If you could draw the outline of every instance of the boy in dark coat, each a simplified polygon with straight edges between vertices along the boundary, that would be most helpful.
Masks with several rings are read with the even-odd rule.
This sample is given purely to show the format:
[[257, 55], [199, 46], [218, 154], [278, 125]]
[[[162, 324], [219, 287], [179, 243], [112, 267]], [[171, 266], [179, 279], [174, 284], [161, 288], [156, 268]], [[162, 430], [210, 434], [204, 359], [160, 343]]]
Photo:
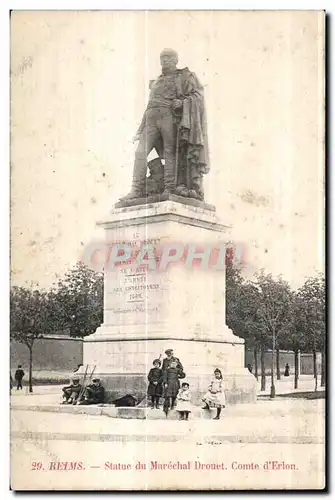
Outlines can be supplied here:
[[151, 409], [159, 409], [159, 399], [162, 395], [163, 391], [162, 386], [162, 371], [160, 368], [162, 362], [158, 359], [154, 359], [153, 364], [154, 368], [151, 368], [149, 372], [148, 377], [149, 384], [147, 393], [150, 398], [151, 396]]
[[104, 402], [105, 393], [104, 388], [101, 384], [99, 378], [94, 378], [92, 381], [93, 383], [87, 386], [85, 390], [85, 393], [84, 400], [79, 402], [80, 406], [81, 405], [100, 404]]
[[22, 391], [22, 380], [25, 374], [23, 370], [21, 365], [18, 365], [18, 368], [15, 373], [15, 379], [17, 382], [17, 390], [21, 389]]
[[76, 376], [74, 376], [72, 380], [72, 384], [69, 386], [67, 386], [62, 389], [63, 393], [63, 398], [66, 400], [62, 403], [64, 404], [76, 404], [77, 401], [82, 390], [82, 386], [79, 382], [80, 378]]
[[185, 378], [185, 373], [179, 368], [176, 360], [172, 360], [170, 365], [163, 373], [164, 395], [165, 400], [164, 403], [164, 411], [167, 416], [169, 409], [174, 409], [175, 405], [176, 398], [180, 388], [180, 384], [179, 379]]

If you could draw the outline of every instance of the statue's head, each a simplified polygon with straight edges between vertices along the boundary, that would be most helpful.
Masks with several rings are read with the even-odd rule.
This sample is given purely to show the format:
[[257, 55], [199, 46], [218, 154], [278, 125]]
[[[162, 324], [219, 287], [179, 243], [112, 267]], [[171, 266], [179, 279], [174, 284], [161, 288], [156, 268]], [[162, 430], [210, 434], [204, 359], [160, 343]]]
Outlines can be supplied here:
[[167, 72], [174, 71], [178, 62], [178, 55], [176, 51], [172, 49], [165, 49], [161, 52], [160, 57], [160, 59], [163, 72]]

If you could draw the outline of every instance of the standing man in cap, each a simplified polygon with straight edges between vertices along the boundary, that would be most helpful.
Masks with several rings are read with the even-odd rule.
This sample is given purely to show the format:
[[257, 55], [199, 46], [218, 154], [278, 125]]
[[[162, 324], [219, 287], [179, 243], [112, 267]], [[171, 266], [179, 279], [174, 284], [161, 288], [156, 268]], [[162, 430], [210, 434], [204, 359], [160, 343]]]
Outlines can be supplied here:
[[173, 349], [168, 349], [165, 351], [166, 357], [163, 361], [162, 370], [163, 372], [167, 370], [170, 366], [173, 361], [177, 363], [177, 369], [183, 371], [183, 366], [179, 359], [179, 358], [176, 357], [175, 358]]
[[168, 349], [165, 351], [166, 357], [163, 361], [162, 370], [162, 375], [164, 391], [164, 401], [163, 410], [167, 416], [169, 409], [173, 409], [175, 406], [176, 397], [178, 393], [180, 386], [179, 379], [186, 376], [184, 372], [183, 366], [179, 359], [174, 354], [173, 349]]
[[180, 383], [179, 379], [185, 378], [185, 373], [178, 366], [176, 358], [174, 358], [166, 369], [166, 370], [162, 372], [163, 377], [164, 393], [164, 401], [163, 410], [167, 416], [170, 409], [175, 409], [176, 400], [180, 387]]
[[141, 123], [134, 140], [139, 142], [135, 155], [132, 186], [131, 192], [123, 200], [125, 201], [141, 197], [146, 195], [147, 155], [155, 148], [160, 158], [165, 160], [164, 171], [164, 194], [175, 193], [182, 196], [188, 196], [203, 200], [202, 176], [209, 171], [207, 131], [204, 103], [203, 88], [195, 74], [187, 68], [177, 69], [178, 57], [177, 51], [170, 49], [164, 49], [159, 56], [163, 72], [152, 85], [148, 104]]

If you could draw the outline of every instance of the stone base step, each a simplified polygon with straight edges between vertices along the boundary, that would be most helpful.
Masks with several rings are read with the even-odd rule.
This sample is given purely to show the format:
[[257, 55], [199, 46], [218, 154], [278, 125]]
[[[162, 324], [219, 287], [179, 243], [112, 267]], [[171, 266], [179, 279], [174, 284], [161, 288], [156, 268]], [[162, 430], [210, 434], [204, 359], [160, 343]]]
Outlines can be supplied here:
[[[99, 415], [106, 416], [113, 418], [134, 419], [142, 419], [155, 420], [160, 419], [179, 420], [180, 416], [178, 411], [174, 410], [170, 411], [166, 417], [162, 409], [154, 409], [143, 407], [116, 407], [109, 405], [93, 405], [89, 406], [79, 405], [44, 404], [32, 405], [26, 405], [16, 404], [11, 406], [11, 410], [28, 411], [40, 411], [58, 413], [77, 414], [81, 414], [99, 416]], [[205, 420], [212, 419], [215, 415], [216, 410], [207, 411], [197, 407], [194, 407], [189, 415], [189, 420]]]

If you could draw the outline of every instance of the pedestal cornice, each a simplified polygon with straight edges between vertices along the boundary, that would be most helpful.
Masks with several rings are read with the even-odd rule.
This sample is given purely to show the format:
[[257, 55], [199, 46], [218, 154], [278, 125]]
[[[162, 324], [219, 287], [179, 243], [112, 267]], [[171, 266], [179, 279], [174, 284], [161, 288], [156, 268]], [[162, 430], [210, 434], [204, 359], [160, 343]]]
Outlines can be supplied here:
[[109, 229], [131, 226], [137, 226], [163, 222], [168, 222], [173, 221], [185, 225], [199, 227], [217, 232], [229, 233], [232, 226], [220, 224], [215, 211], [206, 208], [205, 203], [198, 206], [182, 203], [173, 198], [184, 199], [176, 196], [163, 201], [157, 202], [118, 208], [114, 208], [108, 215], [105, 220], [97, 222], [98, 226]]

